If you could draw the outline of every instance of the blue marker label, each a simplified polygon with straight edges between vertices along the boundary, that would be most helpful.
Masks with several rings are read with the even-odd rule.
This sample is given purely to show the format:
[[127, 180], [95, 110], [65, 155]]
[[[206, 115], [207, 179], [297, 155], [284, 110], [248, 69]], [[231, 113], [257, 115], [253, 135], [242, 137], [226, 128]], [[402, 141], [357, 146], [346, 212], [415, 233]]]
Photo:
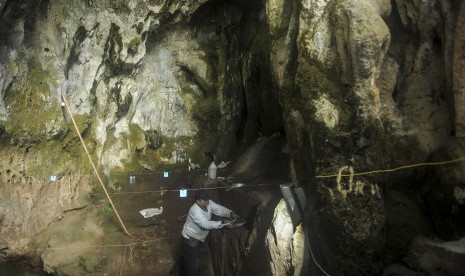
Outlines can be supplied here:
[[56, 175], [52, 175], [50, 179], [52, 181], [56, 181], [57, 178]]
[[186, 189], [182, 189], [181, 191], [180, 189], [180, 197], [187, 197], [187, 190]]
[[168, 172], [164, 172], [164, 177], [168, 177]]

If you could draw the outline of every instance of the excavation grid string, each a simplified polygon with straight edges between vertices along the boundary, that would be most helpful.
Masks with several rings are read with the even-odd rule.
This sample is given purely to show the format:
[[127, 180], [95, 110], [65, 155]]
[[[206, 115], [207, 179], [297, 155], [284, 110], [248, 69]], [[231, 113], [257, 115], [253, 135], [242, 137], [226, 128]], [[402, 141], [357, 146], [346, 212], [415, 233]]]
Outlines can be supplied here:
[[[174, 189], [165, 189], [148, 191], [134, 192], [120, 192], [108, 193], [112, 195], [131, 194], [136, 194], [155, 193], [176, 192], [185, 191], [209, 190], [217, 190], [224, 189], [222, 190], [229, 189], [236, 189], [238, 188], [224, 187], [204, 187], [204, 188]], [[248, 185], [241, 187], [244, 188], [266, 186], [277, 185], [275, 184], [255, 184], [253, 185]], [[102, 193], [93, 193], [89, 195], [102, 195]]]
[[[357, 173], [347, 174], [340, 174], [318, 175], [315, 176], [312, 181], [316, 179], [330, 178], [359, 176], [375, 174], [388, 173], [408, 169], [419, 167], [430, 166], [437, 166], [450, 164], [465, 161], [465, 157], [462, 157], [454, 159], [445, 161], [433, 162], [425, 162], [406, 165], [390, 169], [385, 169], [375, 170]], [[131, 192], [120, 192], [108, 193], [113, 195], [132, 194], [156, 193], [173, 192], [179, 192], [182, 190], [190, 191], [203, 190], [213, 190], [230, 189], [230, 187], [208, 187], [200, 188], [178, 189], [164, 189], [151, 191]], [[276, 184], [256, 184], [252, 185], [246, 185], [241, 188], [244, 188], [263, 186], [270, 186]], [[113, 175], [128, 175], [126, 174], [110, 174]], [[102, 195], [99, 193], [94, 193], [93, 195]], [[154, 174], [152, 173], [138, 173], [141, 174]]]
[[112, 248], [119, 247], [134, 246], [140, 244], [155, 242], [157, 241], [170, 239], [177, 238], [179, 239], [179, 236], [172, 236], [168, 237], [154, 239], [141, 241], [131, 243], [123, 244], [118, 244], [100, 245], [90, 246], [92, 245], [84, 246], [74, 246], [54, 247], [39, 248], [27, 249], [30, 251], [44, 251], [49, 249], [52, 250], [64, 250], [77, 249], [98, 248]]

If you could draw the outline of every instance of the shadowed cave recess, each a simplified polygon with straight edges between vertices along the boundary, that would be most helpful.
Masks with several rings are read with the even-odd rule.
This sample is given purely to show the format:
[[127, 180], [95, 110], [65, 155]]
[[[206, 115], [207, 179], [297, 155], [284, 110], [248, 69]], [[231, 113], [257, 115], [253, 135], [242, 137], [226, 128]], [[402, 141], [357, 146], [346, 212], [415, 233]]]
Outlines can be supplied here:
[[[465, 3], [452, 0], [259, 0], [255, 1], [211, 0], [0, 0], [0, 275], [182, 275], [181, 231], [196, 190], [205, 188], [212, 200], [234, 211], [247, 222], [239, 227], [211, 230], [201, 251], [200, 276], [227, 275], [465, 275], [465, 18]], [[140, 210], [157, 210], [156, 215], [145, 217]], [[214, 161], [216, 176], [208, 169]], [[290, 186], [294, 196], [285, 193]]]

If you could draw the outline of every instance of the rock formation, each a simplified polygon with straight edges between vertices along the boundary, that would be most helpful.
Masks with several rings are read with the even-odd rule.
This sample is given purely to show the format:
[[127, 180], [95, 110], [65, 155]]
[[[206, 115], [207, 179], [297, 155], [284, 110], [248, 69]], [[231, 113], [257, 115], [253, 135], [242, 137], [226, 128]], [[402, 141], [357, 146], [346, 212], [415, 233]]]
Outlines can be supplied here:
[[[255, 256], [257, 243], [268, 253], [262, 255], [269, 265], [264, 271], [276, 275], [301, 275], [322, 268], [332, 275], [375, 275], [396, 262], [396, 267], [386, 271], [422, 269], [411, 252], [421, 246], [411, 241], [418, 236], [433, 236], [450, 243], [465, 236], [463, 217], [465, 210], [465, 130], [464, 53], [465, 3], [451, 0], [278, 0], [244, 1], [186, 0], [74, 0], [0, 0], [0, 260], [25, 254], [34, 238], [68, 211], [80, 209], [93, 203], [90, 194], [98, 185], [71, 120], [72, 116], [98, 169], [114, 189], [118, 184], [109, 177], [115, 174], [187, 165], [189, 159], [199, 163], [205, 150], [212, 151], [218, 160], [237, 158], [259, 139], [279, 133], [287, 140], [283, 149], [289, 156], [289, 180], [304, 188], [308, 199], [303, 223], [290, 231], [284, 222], [285, 210], [283, 203], [264, 204], [269, 210], [257, 209], [257, 222], [248, 239], [241, 238], [241, 246], [248, 244]], [[245, 164], [254, 167], [254, 162], [244, 162], [237, 172], [251, 172]], [[217, 272], [222, 262], [212, 260]], [[261, 210], [269, 217], [260, 221]], [[67, 111], [63, 97], [69, 104], [71, 115]], [[284, 236], [272, 234], [280, 228]], [[426, 249], [442, 248], [435, 243]], [[313, 248], [315, 262], [308, 253]], [[457, 267], [449, 266], [452, 276]], [[236, 258], [248, 257], [237, 253]]]

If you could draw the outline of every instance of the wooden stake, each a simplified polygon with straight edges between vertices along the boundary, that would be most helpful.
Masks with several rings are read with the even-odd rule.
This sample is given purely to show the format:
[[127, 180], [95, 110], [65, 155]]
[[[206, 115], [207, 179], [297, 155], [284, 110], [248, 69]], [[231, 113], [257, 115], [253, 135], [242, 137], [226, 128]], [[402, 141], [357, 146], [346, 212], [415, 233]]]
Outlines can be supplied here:
[[70, 117], [78, 135], [80, 139], [82, 145], [87, 155], [95, 173], [107, 197], [116, 214], [118, 219], [121, 224], [123, 229], [124, 229], [125, 234], [130, 235], [125, 226], [118, 213], [116, 208], [111, 199], [108, 193], [98, 172], [90, 155], [82, 137], [80, 133], [80, 131], [75, 121], [65, 96], [62, 92], [61, 95], [67, 111]]

